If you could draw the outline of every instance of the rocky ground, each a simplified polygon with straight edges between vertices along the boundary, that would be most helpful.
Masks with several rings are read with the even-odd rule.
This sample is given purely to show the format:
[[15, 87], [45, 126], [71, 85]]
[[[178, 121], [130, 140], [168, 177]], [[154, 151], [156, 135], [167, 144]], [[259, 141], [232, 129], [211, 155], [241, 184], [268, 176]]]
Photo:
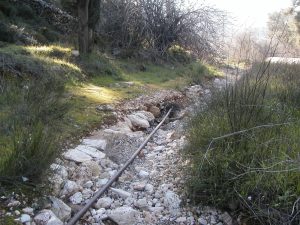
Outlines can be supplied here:
[[51, 196], [47, 196], [42, 203], [36, 203], [20, 210], [16, 210], [22, 203], [16, 197], [7, 199], [8, 210], [6, 214], [14, 215], [21, 223], [29, 225], [60, 225], [66, 222], [114, 175], [137, 149], [160, 120], [165, 112], [171, 107], [175, 109], [168, 121], [158, 131], [133, 163], [113, 185], [92, 207], [81, 220], [78, 224], [114, 224], [123, 225], [146, 224], [173, 224], [232, 225], [232, 220], [228, 213], [206, 207], [201, 208], [190, 205], [191, 200], [186, 197], [184, 185], [185, 181], [184, 166], [187, 162], [182, 159], [181, 155], [186, 141], [184, 129], [191, 114], [195, 111], [195, 107], [203, 107], [205, 100], [209, 98], [212, 86], [219, 87], [223, 86], [223, 80], [216, 79], [209, 88], [198, 85], [189, 87], [184, 92], [174, 91], [162, 91], [150, 96], [142, 96], [131, 101], [114, 106], [107, 105], [98, 107], [98, 110], [109, 110], [113, 111], [119, 122], [112, 126], [104, 127], [82, 140], [80, 145], [65, 151], [61, 159], [57, 159], [56, 163], [51, 165], [54, 174], [49, 178], [53, 191]]

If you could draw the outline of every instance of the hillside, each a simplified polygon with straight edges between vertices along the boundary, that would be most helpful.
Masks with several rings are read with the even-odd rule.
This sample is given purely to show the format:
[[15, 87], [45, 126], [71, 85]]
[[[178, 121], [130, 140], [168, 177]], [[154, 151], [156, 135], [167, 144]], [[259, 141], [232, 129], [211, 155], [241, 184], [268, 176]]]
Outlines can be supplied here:
[[[299, 66], [295, 63], [285, 64], [283, 60], [274, 62], [277, 49], [282, 53], [286, 46], [293, 50], [289, 55], [299, 51], [295, 41], [296, 31], [290, 23], [285, 36], [275, 29], [279, 23], [271, 16], [271, 31], [277, 31], [268, 40], [259, 40], [250, 32], [236, 35], [235, 43], [224, 49], [225, 28], [228, 16], [223, 11], [208, 5], [186, 7], [180, 1], [166, 0], [106, 0], [1, 0], [0, 8], [0, 224], [52, 225], [75, 224], [74, 217], [81, 213], [78, 224], [102, 224], [133, 225], [138, 224], [263, 225], [267, 224], [298, 225], [300, 220], [299, 121]], [[137, 157], [131, 163], [127, 163], [134, 153]], [[103, 192], [99, 198], [93, 199], [99, 190]], [[83, 207], [93, 200], [89, 208]], [[293, 17], [288, 14], [289, 22]]]

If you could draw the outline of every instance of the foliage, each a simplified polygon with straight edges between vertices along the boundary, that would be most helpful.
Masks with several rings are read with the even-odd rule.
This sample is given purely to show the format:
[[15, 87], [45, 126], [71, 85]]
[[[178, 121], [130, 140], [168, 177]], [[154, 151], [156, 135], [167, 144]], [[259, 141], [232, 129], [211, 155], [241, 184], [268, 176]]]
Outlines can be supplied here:
[[188, 8], [183, 5], [181, 1], [173, 0], [149, 0], [127, 1], [109, 0], [103, 2], [101, 10], [101, 18], [97, 31], [101, 38], [105, 40], [109, 47], [123, 50], [132, 49], [133, 53], [142, 50], [147, 50], [156, 57], [168, 55], [168, 49], [175, 45], [178, 45], [185, 49], [189, 50], [191, 53], [200, 57], [208, 58], [216, 54], [220, 50], [219, 41], [222, 35], [223, 27], [226, 21], [225, 15], [220, 11], [212, 7], [204, 6], [197, 8], [192, 7]]
[[20, 81], [6, 77], [4, 73], [2, 76], [1, 96], [0, 100], [1, 110], [1, 124], [5, 125], [0, 129], [1, 137], [6, 137], [1, 146], [0, 177], [12, 178], [13, 179], [23, 176], [28, 177], [33, 180], [37, 180], [47, 168], [57, 154], [59, 149], [59, 122], [63, 117], [66, 111], [65, 103], [61, 100], [64, 89], [63, 81], [56, 77], [43, 77], [39, 79], [33, 79], [31, 78]]
[[189, 183], [191, 197], [198, 203], [209, 204], [219, 207], [230, 209], [236, 213], [243, 211], [245, 224], [287, 224], [294, 225], [299, 224], [300, 220], [299, 210], [300, 206], [299, 199], [300, 193], [299, 150], [300, 144], [299, 140], [300, 128], [298, 107], [295, 103], [298, 90], [289, 87], [296, 81], [285, 78], [290, 76], [299, 81], [295, 73], [299, 68], [295, 69], [294, 65], [277, 65], [270, 68], [267, 63], [253, 65], [237, 83], [228, 86], [225, 91], [215, 93], [205, 110], [199, 113], [190, 123], [189, 144], [186, 149], [187, 156], [191, 163], [189, 168], [191, 177]]

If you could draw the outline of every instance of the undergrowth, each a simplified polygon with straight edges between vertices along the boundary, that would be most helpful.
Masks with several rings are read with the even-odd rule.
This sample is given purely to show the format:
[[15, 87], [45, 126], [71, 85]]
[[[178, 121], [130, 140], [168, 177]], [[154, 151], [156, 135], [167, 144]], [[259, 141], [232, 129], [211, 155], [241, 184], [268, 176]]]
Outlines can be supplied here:
[[[72, 51], [70, 47], [62, 45], [34, 46], [18, 46], [4, 43], [0, 49], [0, 124], [0, 181], [7, 184], [16, 180], [20, 181], [24, 177], [29, 178], [31, 182], [37, 182], [53, 160], [58, 155], [63, 145], [71, 143], [91, 130], [99, 127], [104, 120], [106, 116], [111, 117], [108, 113], [96, 111], [97, 106], [101, 104], [114, 104], [119, 101], [165, 88], [181, 88], [191, 83], [198, 83], [217, 75], [200, 62], [193, 62], [188, 64], [172, 63], [160, 65], [130, 60], [113, 60], [95, 51], [89, 56], [78, 58], [72, 55]], [[125, 83], [132, 82], [131, 86]]]
[[214, 93], [206, 109], [198, 114], [190, 123], [189, 144], [186, 149], [187, 156], [190, 161], [189, 173], [191, 177], [188, 184], [191, 197], [196, 203], [207, 204], [230, 210], [237, 218], [241, 213], [243, 222], [250, 225], [259, 224], [295, 225], [300, 223], [300, 169], [299, 152], [300, 144], [299, 137], [300, 133], [299, 94], [299, 65], [270, 65], [266, 62], [254, 64], [239, 81], [233, 84], [229, 84], [224, 91]]

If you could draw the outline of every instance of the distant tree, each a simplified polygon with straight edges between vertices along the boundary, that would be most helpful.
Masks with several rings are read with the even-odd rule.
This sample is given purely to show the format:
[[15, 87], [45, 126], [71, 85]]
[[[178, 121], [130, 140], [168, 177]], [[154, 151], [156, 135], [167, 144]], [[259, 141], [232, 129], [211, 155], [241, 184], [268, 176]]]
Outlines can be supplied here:
[[179, 46], [195, 55], [199, 57], [213, 58], [221, 48], [220, 43], [223, 37], [224, 25], [227, 21], [226, 16], [223, 12], [212, 7], [202, 5], [198, 6], [194, 5], [186, 7], [181, 0], [105, 0], [101, 6], [101, 19], [99, 35], [113, 48], [141, 50], [146, 50], [156, 56], [166, 55], [169, 49], [175, 46]]
[[278, 54], [280, 54], [284, 56], [294, 56], [299, 54], [300, 40], [299, 33], [298, 35], [297, 29], [297, 25], [295, 22], [292, 9], [285, 9], [287, 10], [282, 10], [278, 12], [272, 13], [269, 17], [268, 25], [269, 37], [276, 41], [278, 46]]
[[100, 17], [100, 0], [77, 0], [78, 16], [78, 25], [79, 23], [78, 32], [78, 38], [79, 50], [80, 54], [86, 54], [91, 52], [92, 48], [93, 40], [93, 36], [94, 30], [98, 21]]
[[293, 11], [295, 18], [296, 24], [298, 29], [298, 33], [300, 33], [300, 2], [299, 0], [295, 0], [293, 6]]

